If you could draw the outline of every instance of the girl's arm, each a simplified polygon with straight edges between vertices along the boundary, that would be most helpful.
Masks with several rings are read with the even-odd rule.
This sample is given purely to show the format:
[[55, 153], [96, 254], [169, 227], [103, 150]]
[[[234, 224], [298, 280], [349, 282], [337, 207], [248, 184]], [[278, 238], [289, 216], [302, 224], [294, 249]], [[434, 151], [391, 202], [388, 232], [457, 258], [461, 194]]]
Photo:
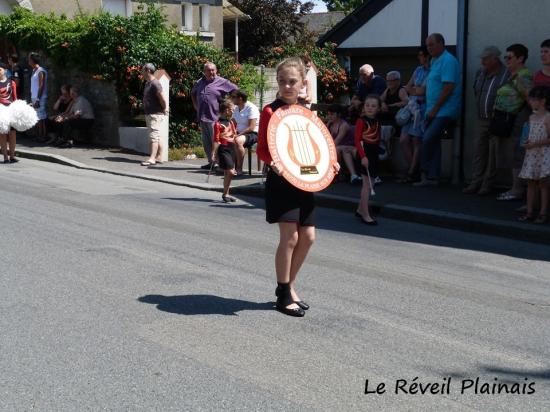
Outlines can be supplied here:
[[17, 86], [14, 80], [11, 81], [12, 85], [12, 91], [13, 101], [17, 100]]
[[272, 158], [270, 154], [267, 141], [267, 134], [268, 126], [272, 113], [273, 115], [272, 109], [267, 105], [262, 111], [260, 118], [258, 135], [257, 152], [258, 157], [265, 163], [271, 166]]
[[358, 119], [356, 123], [355, 134], [355, 145], [358, 152], [360, 158], [362, 159], [365, 157], [365, 153], [362, 144], [362, 137], [364, 125], [364, 123], [362, 119]]

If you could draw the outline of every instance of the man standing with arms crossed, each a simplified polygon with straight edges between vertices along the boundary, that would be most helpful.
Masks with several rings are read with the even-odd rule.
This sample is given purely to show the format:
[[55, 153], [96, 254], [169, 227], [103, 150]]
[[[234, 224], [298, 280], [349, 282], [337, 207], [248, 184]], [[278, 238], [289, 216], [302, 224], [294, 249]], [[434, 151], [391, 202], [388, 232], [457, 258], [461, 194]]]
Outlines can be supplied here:
[[204, 65], [203, 76], [195, 85], [191, 94], [193, 105], [198, 114], [198, 118], [201, 128], [203, 146], [208, 160], [208, 164], [202, 166], [201, 169], [210, 169], [212, 165], [212, 148], [214, 132], [214, 123], [218, 120], [219, 112], [219, 101], [227, 94], [239, 88], [235, 84], [224, 78], [217, 75], [217, 69], [215, 63], [208, 62]]

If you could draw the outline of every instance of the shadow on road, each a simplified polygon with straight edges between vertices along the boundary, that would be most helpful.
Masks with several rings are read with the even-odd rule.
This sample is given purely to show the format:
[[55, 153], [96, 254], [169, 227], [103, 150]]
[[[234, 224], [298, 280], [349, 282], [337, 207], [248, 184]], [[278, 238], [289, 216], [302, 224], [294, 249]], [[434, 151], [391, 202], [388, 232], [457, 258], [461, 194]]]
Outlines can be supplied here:
[[137, 299], [139, 302], [157, 305], [157, 309], [166, 312], [185, 315], [224, 315], [237, 316], [237, 312], [245, 310], [273, 310], [274, 303], [270, 302], [260, 303], [246, 301], [221, 297], [213, 295], [184, 295], [174, 296], [152, 295], [145, 295]]
[[[492, 382], [493, 378], [497, 378], [501, 382], [512, 382], [522, 381], [526, 379], [534, 380], [535, 382], [540, 381], [550, 381], [550, 369], [537, 369], [533, 370], [509, 368], [505, 367], [483, 366], [482, 364], [479, 369], [480, 375], [485, 376], [483, 380]], [[442, 376], [449, 376], [460, 379], [472, 379], [473, 374], [455, 373], [445, 373], [444, 371]], [[487, 379], [488, 375], [492, 379]]]
[[[469, 232], [442, 228], [392, 219], [380, 219], [378, 226], [367, 226], [361, 223], [354, 215], [352, 209], [348, 212], [321, 208], [316, 209], [316, 227], [320, 229], [371, 237], [444, 247], [484, 252], [531, 260], [550, 261], [550, 255], [547, 245], [529, 243], [528, 237], [523, 242], [495, 236], [475, 234]], [[265, 209], [264, 199], [245, 196], [238, 197], [259, 209]]]
[[98, 160], [105, 160], [111, 162], [122, 163], [124, 163], [137, 164], [142, 162], [139, 160], [130, 159], [122, 157], [117, 157], [111, 156], [109, 157], [94, 157], [91, 159]]

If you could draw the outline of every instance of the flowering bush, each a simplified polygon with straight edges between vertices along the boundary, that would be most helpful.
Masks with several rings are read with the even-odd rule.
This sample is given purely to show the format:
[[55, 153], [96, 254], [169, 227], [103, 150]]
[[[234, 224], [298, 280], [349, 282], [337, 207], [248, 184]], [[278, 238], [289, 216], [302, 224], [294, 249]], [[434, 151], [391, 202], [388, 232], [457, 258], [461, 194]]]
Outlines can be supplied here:
[[215, 61], [219, 73], [251, 94], [263, 85], [255, 67], [248, 65], [238, 65], [229, 54], [193, 37], [182, 35], [175, 27], [168, 27], [162, 9], [150, 3], [140, 3], [137, 11], [129, 18], [102, 13], [95, 15], [79, 15], [72, 19], [61, 16], [35, 14], [23, 8], [16, 8], [11, 15], [0, 15], [0, 33], [18, 47], [27, 50], [42, 50], [58, 68], [75, 68], [89, 74], [92, 79], [113, 82], [118, 92], [122, 116], [140, 113], [142, 104], [143, 80], [141, 74], [141, 65], [148, 61], [163, 69], [173, 78], [170, 87], [171, 114], [170, 120], [175, 126], [170, 128], [170, 145], [182, 145], [196, 142], [197, 128], [190, 127], [196, 116], [190, 96], [193, 85], [202, 75], [204, 62]]
[[286, 57], [306, 55], [309, 55], [318, 70], [318, 90], [319, 100], [329, 103], [335, 100], [336, 96], [348, 94], [350, 90], [349, 79], [345, 69], [340, 65], [334, 52], [335, 44], [327, 44], [322, 49], [314, 46], [303, 46], [291, 44], [275, 47], [270, 52], [267, 57], [267, 64], [273, 66]]

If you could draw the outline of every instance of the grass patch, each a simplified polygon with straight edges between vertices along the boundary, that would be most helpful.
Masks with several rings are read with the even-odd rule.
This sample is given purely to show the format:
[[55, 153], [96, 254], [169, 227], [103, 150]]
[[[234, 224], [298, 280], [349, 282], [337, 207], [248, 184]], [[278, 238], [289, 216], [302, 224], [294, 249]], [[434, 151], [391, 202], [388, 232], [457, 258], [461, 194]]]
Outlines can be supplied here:
[[172, 148], [169, 149], [168, 157], [170, 162], [171, 161], [186, 160], [187, 156], [194, 154], [197, 158], [205, 158], [206, 156], [203, 147], [199, 146], [194, 147], [190, 147]]

